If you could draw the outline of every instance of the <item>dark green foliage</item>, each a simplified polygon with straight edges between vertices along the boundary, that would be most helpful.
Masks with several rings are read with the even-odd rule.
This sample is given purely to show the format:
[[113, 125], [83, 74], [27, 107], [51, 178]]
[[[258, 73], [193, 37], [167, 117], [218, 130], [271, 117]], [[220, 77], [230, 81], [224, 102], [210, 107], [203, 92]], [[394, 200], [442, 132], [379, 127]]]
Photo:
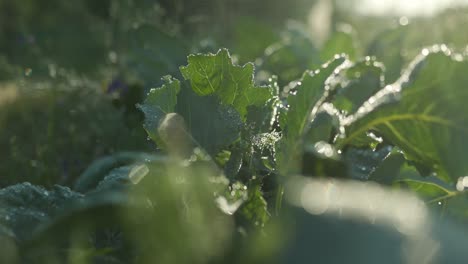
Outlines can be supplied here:
[[[316, 68], [322, 62], [318, 51], [309, 35], [306, 33], [306, 29], [297, 23], [290, 23], [284, 33], [281, 40], [272, 44], [265, 49], [265, 53], [261, 61], [262, 70], [264, 69], [279, 77], [279, 82], [283, 85], [300, 77], [306, 69]], [[325, 60], [331, 59], [330, 57]]]
[[0, 218], [3, 226], [7, 226], [12, 230], [17, 241], [22, 242], [31, 239], [31, 235], [35, 232], [40, 224], [46, 223], [64, 211], [71, 202], [76, 202], [84, 196], [65, 187], [56, 185], [49, 190], [26, 183], [9, 186], [9, 187], [0, 190], [0, 194], [1, 214]]
[[[46, 89], [40, 90], [31, 85], [23, 89], [18, 88], [13, 83], [10, 88], [1, 89], [16, 95], [12, 100], [0, 105], [0, 127], [0, 142], [2, 157], [0, 163], [1, 185], [5, 186], [19, 182], [27, 181], [51, 187], [54, 183], [69, 184], [95, 159], [119, 150], [130, 150], [145, 149], [146, 142], [141, 128], [130, 128], [125, 125], [122, 112], [113, 107], [109, 98], [89, 88], [79, 87], [68, 90], [55, 83], [45, 83]], [[92, 120], [88, 119], [92, 115]]]
[[[334, 29], [322, 39], [301, 22], [289, 21], [284, 29], [282, 19], [293, 13], [308, 14], [307, 2], [297, 6], [289, 2], [211, 1], [206, 2], [133, 0], [60, 2], [55, 0], [39, 4], [29, 0], [17, 1], [0, 0], [0, 163], [0, 263], [396, 263], [464, 263], [468, 214], [466, 149], [467, 53], [457, 53], [452, 47], [464, 47], [464, 37], [453, 32], [449, 25], [467, 20], [440, 14], [432, 27], [424, 18], [410, 20], [410, 25], [391, 27], [373, 24], [347, 18], [335, 10], [324, 26]], [[435, 41], [449, 44], [422, 49]], [[425, 24], [435, 32], [430, 36], [422, 29]], [[220, 42], [232, 52], [218, 46]]]

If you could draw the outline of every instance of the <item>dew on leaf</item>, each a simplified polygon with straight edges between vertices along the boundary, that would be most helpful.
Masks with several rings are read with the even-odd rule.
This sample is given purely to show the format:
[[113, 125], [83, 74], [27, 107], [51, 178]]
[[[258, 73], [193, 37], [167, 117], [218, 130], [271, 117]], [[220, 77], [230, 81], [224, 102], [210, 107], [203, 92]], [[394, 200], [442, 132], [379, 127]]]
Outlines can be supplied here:
[[335, 155], [335, 151], [331, 145], [321, 141], [315, 144], [314, 147], [318, 153], [319, 153], [327, 157], [332, 157]]

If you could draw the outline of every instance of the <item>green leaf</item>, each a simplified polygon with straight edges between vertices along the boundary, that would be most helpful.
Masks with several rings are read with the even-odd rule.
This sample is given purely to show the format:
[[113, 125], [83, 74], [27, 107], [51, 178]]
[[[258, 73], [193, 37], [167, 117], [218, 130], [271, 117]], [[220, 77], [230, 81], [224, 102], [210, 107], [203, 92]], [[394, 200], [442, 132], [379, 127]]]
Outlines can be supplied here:
[[180, 71], [185, 79], [190, 81], [192, 89], [200, 96], [215, 95], [220, 99], [223, 104], [232, 106], [236, 109], [244, 121], [247, 113], [247, 107], [252, 105], [263, 106], [272, 97], [272, 91], [264, 87], [256, 87], [253, 81], [254, 68], [253, 64], [249, 63], [242, 66], [237, 66], [233, 64], [230, 56], [226, 49], [222, 49], [216, 54], [210, 54], [206, 55], [202, 54], [192, 55], [188, 56], [188, 65], [180, 67]]
[[93, 162], [80, 176], [75, 182], [73, 188], [76, 191], [84, 193], [94, 189], [112, 170], [123, 166], [138, 163], [152, 161], [164, 161], [165, 157], [153, 155], [152, 154], [137, 152], [120, 152], [108, 157], [104, 157]]
[[307, 176], [318, 177], [332, 177], [339, 178], [348, 176], [348, 172], [349, 170], [347, 164], [343, 161], [342, 157], [333, 146], [323, 141], [319, 141], [314, 144], [310, 144], [310, 143], [305, 146], [304, 151], [302, 158], [302, 169], [301, 174]]
[[145, 117], [144, 127], [148, 134], [151, 139], [157, 143], [162, 146], [164, 145], [157, 131], [159, 124], [166, 114], [170, 113], [175, 111], [175, 107], [177, 103], [177, 95], [180, 90], [180, 82], [176, 79], [169, 76], [163, 77], [164, 84], [160, 87], [151, 89], [143, 103], [138, 105], [138, 108], [144, 113]]
[[347, 112], [348, 113], [354, 113], [363, 103], [384, 86], [384, 66], [380, 63], [369, 57], [366, 57], [365, 59], [354, 64], [346, 70], [342, 72], [339, 83], [340, 89], [337, 89], [337, 93], [333, 99], [333, 105], [339, 109]]
[[320, 56], [323, 61], [331, 60], [336, 54], [347, 54], [351, 60], [356, 59], [357, 54], [354, 37], [353, 38], [352, 32], [343, 30], [344, 31], [338, 31], [334, 32], [324, 45], [320, 53]]
[[29, 240], [39, 226], [47, 223], [62, 212], [67, 209], [70, 202], [78, 201], [83, 198], [82, 194], [72, 191], [70, 188], [56, 185], [51, 189], [47, 190], [39, 186], [35, 186], [28, 183], [23, 183], [10, 186], [6, 188], [0, 189], [0, 225], [5, 226], [13, 231], [18, 241], [23, 242]]
[[[396, 177], [397, 175], [392, 175], [392, 172], [387, 171], [386, 165], [384, 165], [389, 154], [392, 150], [392, 146], [384, 146], [377, 149], [367, 148], [358, 148], [350, 147], [345, 150], [344, 154], [344, 158], [349, 168], [349, 172], [350, 176], [354, 179], [361, 180], [374, 180], [380, 183], [389, 176], [390, 177]], [[390, 165], [389, 167], [391, 168], [394, 166]]]
[[280, 85], [286, 84], [296, 79], [300, 78], [305, 70], [318, 67], [322, 62], [318, 51], [309, 35], [309, 32], [302, 26], [297, 23], [289, 23], [287, 29], [283, 32], [282, 40], [272, 44], [265, 49], [265, 53], [261, 64], [262, 68], [278, 76]]
[[[456, 207], [455, 205], [460, 196], [463, 196], [463, 192], [459, 191], [455, 186], [455, 184], [449, 184], [434, 175], [425, 176], [423, 177], [416, 167], [412, 165], [405, 159], [404, 155], [400, 152], [393, 151], [370, 175], [369, 179], [377, 182], [381, 184], [392, 185], [395, 187], [412, 191], [427, 203], [427, 205], [438, 209], [443, 213], [445, 209], [455, 212], [459, 209], [465, 208], [466, 205]], [[443, 203], [445, 207], [440, 207]]]
[[237, 144], [232, 148], [231, 153], [229, 159], [224, 168], [224, 172], [227, 178], [231, 180], [235, 179], [240, 170], [241, 169], [244, 156], [243, 149]]
[[241, 60], [244, 61], [248, 60], [252, 61], [261, 56], [266, 47], [275, 42], [280, 38], [272, 25], [264, 23], [259, 20], [252, 17], [240, 17], [236, 22], [234, 30], [233, 42], [232, 49], [233, 53], [240, 56]]
[[433, 175], [422, 177], [415, 167], [408, 164], [408, 161], [401, 164], [394, 183], [395, 185], [408, 188], [412, 190], [416, 193], [430, 205], [432, 204], [436, 204], [439, 202], [443, 202], [461, 193], [456, 189], [454, 184], [449, 184], [445, 182]]
[[320, 70], [314, 71], [306, 71], [301, 80], [297, 81], [294, 88], [298, 91], [292, 93], [287, 97], [287, 101], [289, 108], [284, 118], [280, 119], [280, 124], [283, 134], [277, 153], [278, 165], [281, 173], [285, 175], [291, 172], [298, 172], [300, 161], [302, 142], [302, 137], [308, 130], [310, 123], [314, 118], [320, 106], [328, 96], [328, 92], [329, 86], [327, 81], [337, 68], [346, 61], [344, 57], [340, 57], [323, 66]]
[[127, 49], [122, 57], [126, 58], [123, 61], [128, 69], [134, 71], [138, 77], [148, 85], [154, 85], [158, 83], [160, 77], [166, 74], [177, 74], [178, 70], [178, 66], [184, 63], [185, 57], [189, 49], [182, 38], [172, 36], [163, 32], [156, 27], [148, 24], [144, 24], [136, 28], [132, 28], [123, 34], [121, 40]]
[[[405, 38], [409, 36], [407, 27], [399, 27], [386, 30], [376, 36], [374, 40], [370, 44], [368, 48], [366, 54], [377, 57], [376, 58], [384, 63], [386, 71], [385, 72], [385, 78], [388, 82], [392, 82], [396, 81], [399, 77], [404, 66], [407, 62], [405, 57], [403, 55]], [[418, 48], [420, 47], [420, 44], [417, 44]]]
[[287, 101], [289, 108], [286, 119], [286, 123], [282, 123], [281, 126], [283, 130], [288, 137], [295, 138], [303, 134], [307, 127], [309, 122], [314, 118], [319, 106], [323, 103], [322, 99], [326, 98], [329, 87], [327, 81], [336, 69], [345, 62], [345, 57], [340, 57], [325, 65], [319, 71], [306, 71], [303, 76], [302, 79], [297, 82], [295, 88], [298, 92], [293, 92], [288, 96]]
[[391, 185], [398, 177], [400, 173], [401, 168], [406, 161], [402, 153], [396, 152], [398, 153], [390, 153], [379, 165], [369, 176], [369, 180], [375, 181], [381, 184], [387, 185]]
[[438, 178], [434, 177], [427, 178], [419, 177], [415, 177], [413, 178], [406, 178], [396, 181], [412, 190], [420, 196], [430, 205], [435, 205], [438, 203], [446, 202], [448, 200], [456, 196], [456, 190], [451, 191], [452, 187], [447, 189], [448, 185], [442, 182]]
[[331, 138], [338, 122], [337, 117], [331, 113], [324, 111], [319, 111], [314, 118], [310, 125], [310, 129], [304, 134], [304, 140], [309, 143], [313, 143], [321, 141], [328, 142]]
[[188, 129], [192, 136], [199, 145], [211, 155], [215, 156], [218, 152], [238, 139], [243, 125], [240, 115], [232, 106], [222, 104], [216, 96], [199, 96], [189, 88], [184, 85], [184, 87], [179, 95], [176, 111], [185, 118]]
[[[450, 51], [444, 46], [434, 47], [430, 50], [426, 49], [415, 60], [398, 81], [380, 91], [363, 104], [356, 114], [346, 121], [347, 129], [347, 138], [339, 144], [341, 147], [347, 144], [353, 144], [354, 140], [362, 136], [366, 131], [375, 130], [387, 140], [404, 151], [408, 159], [430, 166], [443, 179], [455, 181], [458, 177], [468, 174], [468, 164], [465, 159], [468, 154], [468, 146], [466, 140], [468, 133], [468, 118], [465, 114], [468, 110], [468, 91], [465, 87], [468, 83], [468, 63], [462, 55], [450, 55]], [[398, 104], [389, 104], [397, 100]]]

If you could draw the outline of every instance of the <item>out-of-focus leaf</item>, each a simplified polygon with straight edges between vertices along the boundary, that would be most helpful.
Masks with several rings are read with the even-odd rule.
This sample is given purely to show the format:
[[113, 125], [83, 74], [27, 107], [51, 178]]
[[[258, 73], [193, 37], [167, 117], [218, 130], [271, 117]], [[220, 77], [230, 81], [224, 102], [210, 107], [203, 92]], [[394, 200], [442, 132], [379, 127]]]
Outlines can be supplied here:
[[403, 55], [404, 49], [404, 40], [407, 35], [408, 28], [404, 27], [398, 27], [396, 28], [388, 29], [378, 35], [370, 44], [367, 50], [366, 54], [371, 56], [375, 56], [378, 60], [383, 62], [385, 66], [385, 78], [388, 83], [396, 81], [399, 77], [402, 71], [406, 61]]
[[213, 194], [222, 194], [228, 181], [210, 166], [206, 166], [202, 163], [193, 162], [190, 166], [173, 164], [148, 164], [149, 174], [138, 184], [133, 188], [130, 194], [132, 205], [121, 217], [126, 223], [124, 229], [136, 247], [136, 253], [140, 262], [145, 263], [155, 262], [160, 263], [207, 263], [213, 257], [219, 256], [228, 245], [233, 226], [231, 217], [220, 210], [216, 203]]
[[[415, 60], [398, 81], [388, 86], [369, 99], [355, 114], [345, 122], [347, 126], [347, 138], [339, 145], [353, 144], [353, 140], [363, 135], [366, 131], [375, 130], [386, 139], [403, 150], [409, 159], [429, 165], [442, 179], [455, 181], [458, 177], [468, 174], [467, 164], [464, 160], [467, 154], [466, 138], [468, 129], [468, 119], [464, 114], [468, 97], [466, 86], [468, 79], [465, 73], [468, 69], [468, 64], [462, 55], [454, 55], [444, 46], [437, 46], [430, 49], [425, 49]], [[398, 104], [388, 104], [397, 100]]]
[[348, 55], [350, 59], [355, 60], [357, 55], [356, 45], [355, 40], [351, 32], [343, 31], [334, 31], [331, 36], [326, 42], [321, 50], [320, 55], [322, 61], [327, 61], [333, 59], [335, 55], [339, 54], [343, 54], [343, 53]]
[[265, 49], [265, 53], [262, 62], [262, 68], [278, 76], [281, 85], [285, 84], [301, 77], [302, 74], [305, 70], [318, 67], [322, 62], [318, 51], [309, 35], [309, 32], [302, 26], [297, 23], [289, 23], [287, 29], [283, 33], [282, 40], [271, 45]]
[[130, 29], [122, 40], [128, 45], [127, 49], [123, 54], [125, 66], [136, 72], [137, 76], [144, 82], [146, 87], [154, 87], [158, 82], [161, 76], [168, 74], [177, 74], [178, 70], [178, 66], [184, 63], [185, 57], [189, 50], [182, 39], [177, 37], [171, 36], [151, 25], [142, 25], [138, 27]]
[[1, 87], [3, 93], [0, 105], [0, 127], [5, 128], [0, 130], [0, 156], [4, 158], [0, 165], [0, 183], [2, 187], [25, 181], [49, 187], [57, 183], [70, 186], [92, 161], [120, 150], [135, 151], [149, 149], [144, 130], [139, 128], [131, 128], [126, 124], [123, 112], [114, 107], [109, 97], [99, 92], [93, 81], [73, 77], [73, 79], [67, 82], [61, 80], [40, 82], [32, 81], [13, 82]]
[[2, 245], [0, 249], [0, 262], [5, 263], [9, 263], [14, 264], [19, 263], [20, 253], [19, 255], [19, 250], [14, 232], [9, 228], [5, 226], [0, 224], [0, 241]]
[[234, 37], [233, 42], [232, 49], [234, 53], [239, 55], [241, 61], [253, 61], [262, 55], [264, 50], [272, 43], [278, 41], [279, 36], [272, 27], [253, 18], [249, 17], [244, 17], [239, 19], [235, 26], [234, 31]]
[[161, 161], [165, 160], [164, 157], [146, 153], [134, 152], [124, 152], [120, 153], [117, 153], [111, 156], [102, 158], [97, 160], [90, 165], [87, 169], [76, 181], [73, 188], [76, 191], [84, 193], [89, 191], [95, 188], [105, 177], [111, 171], [122, 166], [137, 163], [147, 162], [160, 160]]
[[353, 181], [325, 180], [309, 179], [302, 177], [293, 177], [286, 186], [286, 196], [290, 206], [288, 213], [293, 219], [290, 225], [291, 237], [288, 244], [283, 250], [284, 254], [281, 263], [310, 263], [311, 259], [320, 263], [363, 263], [368, 264], [377, 263], [463, 263], [467, 261], [464, 246], [466, 242], [466, 230], [460, 226], [440, 221], [428, 209], [421, 200], [413, 194], [399, 190], [384, 188], [378, 185]]
[[9, 64], [7, 58], [1, 54], [0, 55], [0, 81], [10, 80], [16, 77], [19, 77], [21, 72], [20, 68], [16, 66]]

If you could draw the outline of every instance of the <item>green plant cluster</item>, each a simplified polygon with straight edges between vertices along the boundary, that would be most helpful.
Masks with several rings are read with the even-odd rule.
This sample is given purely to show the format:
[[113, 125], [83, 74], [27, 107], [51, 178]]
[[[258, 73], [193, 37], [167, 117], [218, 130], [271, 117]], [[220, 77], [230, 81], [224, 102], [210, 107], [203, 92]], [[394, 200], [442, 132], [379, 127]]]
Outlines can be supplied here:
[[[360, 19], [340, 18], [350, 26], [333, 21], [335, 27], [323, 45], [319, 45], [303, 24], [289, 21], [281, 32], [267, 22], [245, 17], [230, 25], [232, 36], [220, 34], [209, 40], [198, 33], [181, 35], [192, 24], [186, 21], [189, 5], [183, 1], [152, 3], [133, 1], [79, 1], [72, 3], [56, 1], [48, 8], [31, 1], [12, 3], [0, 0], [0, 5], [21, 14], [0, 33], [0, 43], [10, 51], [0, 57], [0, 234], [0, 263], [464, 263], [468, 261], [465, 252], [468, 218], [468, 166], [464, 159], [468, 154], [468, 120], [467, 114], [468, 55], [459, 37], [452, 34], [442, 36], [445, 44], [426, 45], [431, 39], [412, 33], [427, 22], [423, 19], [388, 29], [374, 37], [361, 37]], [[82, 11], [89, 19], [76, 21], [87, 25], [70, 25], [77, 35], [40, 36], [39, 30], [48, 31], [67, 16], [77, 16], [76, 10]], [[20, 32], [29, 32], [24, 46], [13, 45], [8, 38]], [[442, 32], [451, 18], [443, 14], [434, 19]], [[56, 50], [48, 41], [58, 41], [63, 49]], [[76, 38], [88, 36], [86, 45]], [[34, 27], [31, 22], [39, 17], [40, 22]], [[216, 43], [227, 43], [230, 51]]]

